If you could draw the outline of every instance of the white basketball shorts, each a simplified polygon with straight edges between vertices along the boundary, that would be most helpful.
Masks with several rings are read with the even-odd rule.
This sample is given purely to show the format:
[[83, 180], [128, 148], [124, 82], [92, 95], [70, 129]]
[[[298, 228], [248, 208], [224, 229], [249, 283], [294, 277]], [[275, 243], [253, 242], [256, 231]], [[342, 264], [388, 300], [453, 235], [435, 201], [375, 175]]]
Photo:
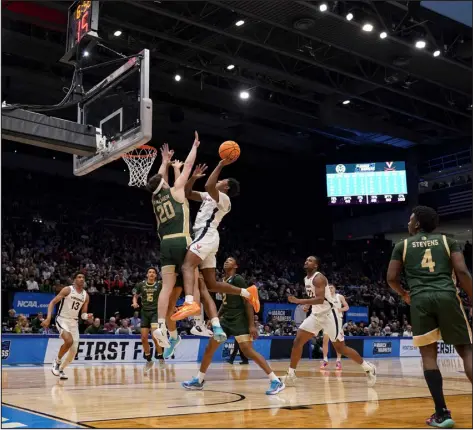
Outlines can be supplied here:
[[60, 335], [62, 336], [63, 332], [68, 332], [72, 335], [73, 341], [79, 342], [79, 334], [78, 321], [73, 319], [69, 319], [63, 318], [59, 316], [60, 317], [56, 317], [56, 326], [58, 330]]
[[204, 228], [199, 230], [195, 231], [194, 240], [189, 247], [189, 250], [196, 255], [201, 258], [200, 269], [212, 268], [216, 268], [216, 253], [218, 252], [219, 244], [219, 235], [217, 230]]
[[324, 334], [327, 334], [332, 342], [337, 341], [344, 341], [344, 335], [342, 325], [340, 319], [336, 316], [336, 311], [332, 309], [329, 313], [324, 314], [315, 316], [317, 315], [312, 314], [303, 321], [299, 328], [305, 331], [310, 332], [316, 335], [323, 329]]

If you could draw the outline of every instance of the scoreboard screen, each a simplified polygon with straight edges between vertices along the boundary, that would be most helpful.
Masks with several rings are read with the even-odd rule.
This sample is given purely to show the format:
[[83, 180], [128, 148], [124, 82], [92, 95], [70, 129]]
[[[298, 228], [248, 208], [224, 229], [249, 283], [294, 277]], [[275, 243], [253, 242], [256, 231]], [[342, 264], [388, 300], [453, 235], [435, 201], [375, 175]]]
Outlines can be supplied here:
[[326, 165], [326, 173], [327, 193], [329, 205], [375, 204], [405, 202], [407, 193], [407, 186], [405, 162], [395, 161], [387, 161], [385, 162], [379, 162], [347, 164]]

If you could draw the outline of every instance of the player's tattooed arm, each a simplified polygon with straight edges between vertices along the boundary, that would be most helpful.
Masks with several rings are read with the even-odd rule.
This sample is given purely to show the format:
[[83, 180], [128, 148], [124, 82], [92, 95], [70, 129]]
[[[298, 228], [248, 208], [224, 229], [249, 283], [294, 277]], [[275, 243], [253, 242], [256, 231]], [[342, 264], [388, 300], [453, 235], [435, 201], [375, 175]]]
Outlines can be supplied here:
[[185, 198], [195, 201], [203, 201], [200, 193], [193, 190], [193, 187], [196, 181], [197, 180], [205, 176], [205, 171], [207, 170], [207, 166], [204, 164], [200, 164], [196, 166], [196, 167], [192, 175], [186, 183], [185, 188]]
[[158, 172], [167, 183], [169, 183], [168, 178], [168, 169], [171, 162], [171, 160], [174, 154], [174, 150], [169, 150], [169, 146], [166, 142], [161, 148], [160, 151], [161, 149], [162, 162]]

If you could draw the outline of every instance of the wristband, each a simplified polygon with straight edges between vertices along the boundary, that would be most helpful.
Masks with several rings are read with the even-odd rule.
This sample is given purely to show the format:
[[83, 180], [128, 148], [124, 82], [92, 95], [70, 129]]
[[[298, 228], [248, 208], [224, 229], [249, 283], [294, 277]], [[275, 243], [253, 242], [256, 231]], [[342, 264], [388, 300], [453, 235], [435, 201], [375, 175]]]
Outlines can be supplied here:
[[88, 313], [83, 313], [81, 316], [81, 317], [83, 320], [87, 320], [88, 318]]

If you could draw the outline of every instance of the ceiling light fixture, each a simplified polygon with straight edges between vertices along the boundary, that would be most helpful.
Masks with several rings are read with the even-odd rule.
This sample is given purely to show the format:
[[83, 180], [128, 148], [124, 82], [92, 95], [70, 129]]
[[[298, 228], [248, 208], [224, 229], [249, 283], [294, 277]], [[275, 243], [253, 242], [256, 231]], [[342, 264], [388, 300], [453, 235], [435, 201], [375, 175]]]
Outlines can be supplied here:
[[182, 78], [181, 77], [179, 74], [176, 74], [174, 77], [175, 81], [179, 82], [179, 80], [180, 82]]
[[235, 67], [235, 65], [231, 64], [227, 66], [228, 71], [229, 70], [233, 70]]
[[239, 20], [234, 24], [239, 27], [240, 26], [244, 25], [245, 21], [243, 20]]
[[345, 100], [341, 103], [344, 105], [346, 105], [350, 104], [350, 100]]
[[427, 43], [423, 40], [418, 40], [417, 42], [416, 40], [415, 46], [417, 49], [421, 49], [425, 48], [426, 44]]
[[440, 56], [441, 52], [440, 50], [437, 50], [433, 52], [433, 56], [436, 57]]
[[349, 13], [346, 15], [346, 19], [349, 21], [351, 21], [354, 17], [353, 13], [349, 12], [351, 13]]
[[326, 3], [323, 3], [319, 5], [319, 9], [322, 13], [323, 12], [327, 11], [328, 7]]
[[121, 36], [122, 32], [121, 30], [118, 30], [114, 32], [114, 36], [117, 37]]
[[383, 39], [387, 38], [387, 32], [381, 32], [380, 34], [380, 38]]
[[374, 28], [372, 24], [368, 23], [367, 23], [363, 25], [362, 30], [366, 32], [371, 32], [373, 29]]
[[83, 53], [83, 57], [88, 57], [89, 56], [89, 52], [88, 51], [84, 51]]
[[250, 96], [248, 91], [241, 91], [239, 95], [241, 99], [245, 99], [243, 100], [249, 99]]

